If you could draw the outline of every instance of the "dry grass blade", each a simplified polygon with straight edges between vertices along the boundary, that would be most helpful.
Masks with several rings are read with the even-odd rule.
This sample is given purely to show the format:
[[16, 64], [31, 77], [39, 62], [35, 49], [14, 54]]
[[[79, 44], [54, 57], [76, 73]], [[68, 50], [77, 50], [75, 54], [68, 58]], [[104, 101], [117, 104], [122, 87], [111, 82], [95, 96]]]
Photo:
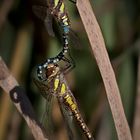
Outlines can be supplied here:
[[115, 75], [110, 62], [107, 51], [106, 50], [104, 40], [102, 36], [101, 31], [94, 14], [91, 7], [89, 0], [77, 0], [77, 7], [83, 23], [89, 39], [91, 45], [92, 51], [97, 62], [97, 64], [101, 73], [105, 87], [107, 95], [108, 100], [110, 105], [111, 110], [115, 124], [116, 129], [119, 140], [132, 140], [132, 138], [128, 124], [125, 116], [123, 107], [121, 99], [120, 94], [116, 80]]
[[36, 140], [47, 140], [47, 139], [44, 132], [43, 134], [43, 129], [40, 124], [37, 120], [34, 113], [33, 109], [24, 91], [19, 85], [16, 80], [10, 73], [7, 67], [1, 57], [0, 58], [0, 85], [5, 92], [8, 93], [12, 101], [26, 121], [33, 135]]
[[[12, 55], [10, 65], [10, 71], [14, 76], [16, 79], [16, 80], [20, 81], [21, 80], [20, 78], [21, 74], [24, 69], [25, 65], [27, 62], [27, 57], [24, 57], [27, 53], [29, 50], [29, 44], [28, 46], [32, 33], [31, 27], [28, 25], [24, 26], [26, 27], [21, 28], [17, 34], [16, 42], [15, 44], [15, 48]], [[5, 139], [6, 136], [7, 138], [7, 128], [9, 121], [9, 119], [11, 123], [11, 116], [13, 112], [13, 110], [11, 113], [11, 104], [10, 99], [8, 95], [8, 94], [3, 93], [0, 100], [0, 132], [0, 139]], [[19, 133], [18, 130], [17, 133]], [[20, 62], [19, 60], [20, 57]], [[18, 136], [17, 134], [16, 136]]]

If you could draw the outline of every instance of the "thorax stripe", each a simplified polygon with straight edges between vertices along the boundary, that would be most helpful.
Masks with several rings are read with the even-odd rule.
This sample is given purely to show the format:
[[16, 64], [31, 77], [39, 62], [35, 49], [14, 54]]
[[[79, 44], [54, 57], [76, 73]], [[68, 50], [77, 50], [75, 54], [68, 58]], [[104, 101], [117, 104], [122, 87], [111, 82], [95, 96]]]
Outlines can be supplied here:
[[58, 89], [59, 83], [60, 82], [59, 79], [55, 79], [54, 84], [54, 91], [56, 91]]

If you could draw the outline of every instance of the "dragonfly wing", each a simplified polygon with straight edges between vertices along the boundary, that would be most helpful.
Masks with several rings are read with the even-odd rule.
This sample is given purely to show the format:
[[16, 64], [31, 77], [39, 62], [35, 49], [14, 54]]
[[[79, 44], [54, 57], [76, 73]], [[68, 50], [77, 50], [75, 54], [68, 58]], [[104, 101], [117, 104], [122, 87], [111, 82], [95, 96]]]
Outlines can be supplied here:
[[81, 42], [79, 37], [76, 32], [74, 32], [71, 28], [70, 30], [70, 34], [69, 32], [70, 38], [72, 45], [73, 46], [77, 49], [82, 49], [83, 47], [83, 46], [82, 42]]
[[35, 78], [33, 80], [35, 84], [38, 88], [42, 96], [48, 101], [49, 101], [50, 97], [51, 96], [52, 96], [50, 92], [49, 94], [49, 89], [46, 83], [39, 80]]
[[40, 92], [42, 96], [46, 99], [46, 103], [45, 110], [42, 117], [41, 122], [44, 127], [47, 131], [47, 134], [50, 139], [52, 139], [53, 134], [53, 130], [52, 115], [52, 109], [54, 96], [50, 93], [48, 92], [50, 92], [48, 86], [47, 88], [47, 83], [41, 81], [35, 78], [34, 79], [33, 78], [34, 82], [39, 89]]
[[55, 35], [53, 30], [52, 21], [52, 16], [48, 10], [47, 15], [45, 19], [44, 23], [49, 35], [54, 37]]
[[37, 17], [43, 21], [46, 29], [47, 29], [48, 33], [50, 36], [54, 36], [54, 34], [52, 24], [52, 16], [48, 8], [48, 7], [37, 5], [33, 5], [32, 8], [33, 12]]
[[47, 131], [47, 136], [48, 134], [49, 139], [52, 139], [53, 134], [54, 130], [52, 118], [52, 112], [53, 102], [54, 96], [50, 96], [49, 99], [50, 97], [49, 101], [50, 100], [48, 103], [46, 100], [46, 110], [44, 112], [41, 122]]
[[69, 140], [73, 140], [72, 139], [74, 140], [74, 136], [75, 138], [74, 133], [74, 126], [73, 125], [75, 124], [72, 123], [73, 119], [72, 112], [67, 108], [63, 102], [58, 99], [58, 101], [62, 115], [62, 116], [64, 120], [65, 125], [67, 130]]
[[47, 10], [48, 8], [44, 6], [37, 5], [33, 5], [32, 8], [33, 12], [37, 17], [43, 21], [44, 21], [45, 17], [46, 19], [47, 14]]

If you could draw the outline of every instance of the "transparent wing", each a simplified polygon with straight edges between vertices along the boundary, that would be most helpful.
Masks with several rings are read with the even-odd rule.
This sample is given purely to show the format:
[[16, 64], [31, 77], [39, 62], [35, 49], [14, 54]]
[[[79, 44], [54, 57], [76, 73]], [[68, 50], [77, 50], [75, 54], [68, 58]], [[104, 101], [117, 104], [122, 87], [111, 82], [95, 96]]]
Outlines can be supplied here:
[[38, 88], [41, 94], [47, 101], [48, 103], [50, 99], [52, 99], [49, 97], [53, 95], [50, 93], [49, 94], [49, 89], [46, 83], [39, 80], [35, 78], [33, 80], [34, 82]]
[[52, 14], [51, 16], [50, 12], [48, 12], [46, 17], [44, 21], [45, 28], [46, 28], [49, 34], [49, 35], [54, 37], [55, 35], [53, 29], [53, 27], [52, 24], [53, 26], [52, 21]]
[[58, 96], [58, 102], [60, 107], [61, 113], [65, 124], [65, 128], [66, 127], [69, 140], [75, 140], [75, 135], [74, 132], [75, 134], [75, 130], [74, 126], [72, 113], [66, 106], [59, 98]]
[[53, 133], [53, 129], [52, 116], [52, 108], [54, 96], [50, 93], [49, 92], [49, 91], [45, 82], [42, 82], [34, 78], [34, 80], [33, 78], [34, 82], [39, 89], [39, 90], [41, 94], [46, 100], [46, 107], [44, 112], [43, 115], [41, 122], [44, 127], [46, 128], [48, 137], [51, 139]]
[[50, 103], [46, 102], [46, 110], [44, 112], [41, 122], [46, 129], [47, 130], [47, 134], [49, 138], [49, 139], [53, 139], [54, 129], [54, 127], [52, 119], [52, 114], [53, 102], [54, 96], [49, 97], [51, 98], [49, 102]]
[[72, 46], [76, 49], [80, 49], [84, 48], [82, 42], [81, 42], [79, 37], [76, 33], [76, 32], [71, 29], [70, 28], [69, 37], [70, 35], [70, 39]]
[[55, 36], [52, 25], [52, 16], [47, 6], [33, 5], [32, 8], [34, 14], [40, 19], [44, 22], [45, 27], [47, 30], [49, 35], [51, 36]]

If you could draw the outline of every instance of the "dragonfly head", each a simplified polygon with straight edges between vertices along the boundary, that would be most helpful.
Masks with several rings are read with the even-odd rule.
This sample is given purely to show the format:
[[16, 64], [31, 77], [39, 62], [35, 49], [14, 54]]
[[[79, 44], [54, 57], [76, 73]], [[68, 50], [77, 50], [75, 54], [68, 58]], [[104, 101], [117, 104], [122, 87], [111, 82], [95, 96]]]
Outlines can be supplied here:
[[48, 64], [40, 65], [39, 64], [37, 71], [37, 75], [39, 79], [39, 80], [44, 81], [45, 81], [56, 76], [60, 70], [60, 69], [57, 64], [53, 63], [46, 63]]
[[56, 76], [60, 70], [57, 64], [56, 64], [50, 63], [52, 64], [48, 64], [48, 66], [46, 70], [46, 78], [48, 79]]

